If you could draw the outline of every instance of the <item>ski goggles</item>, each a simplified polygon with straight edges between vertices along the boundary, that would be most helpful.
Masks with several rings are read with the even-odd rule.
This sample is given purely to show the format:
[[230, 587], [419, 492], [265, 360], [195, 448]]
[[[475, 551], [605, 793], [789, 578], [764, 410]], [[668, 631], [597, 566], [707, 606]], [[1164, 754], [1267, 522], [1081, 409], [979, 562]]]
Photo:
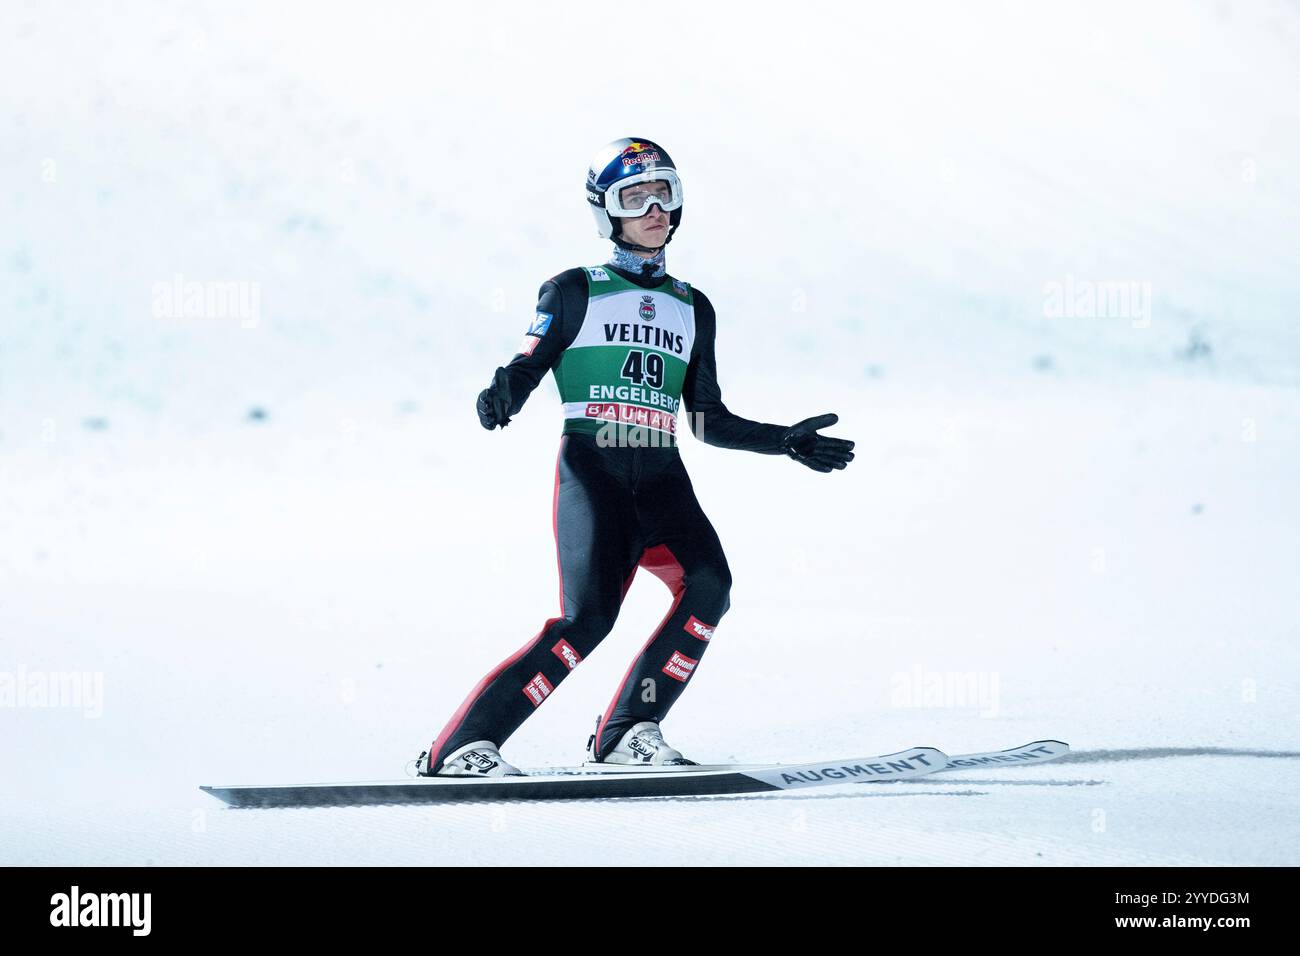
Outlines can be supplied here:
[[682, 186], [675, 172], [667, 167], [644, 172], [618, 181], [607, 188], [604, 194], [604, 207], [608, 215], [623, 218], [639, 217], [646, 214], [652, 204], [658, 204], [663, 211], [670, 212], [681, 207], [683, 203]]

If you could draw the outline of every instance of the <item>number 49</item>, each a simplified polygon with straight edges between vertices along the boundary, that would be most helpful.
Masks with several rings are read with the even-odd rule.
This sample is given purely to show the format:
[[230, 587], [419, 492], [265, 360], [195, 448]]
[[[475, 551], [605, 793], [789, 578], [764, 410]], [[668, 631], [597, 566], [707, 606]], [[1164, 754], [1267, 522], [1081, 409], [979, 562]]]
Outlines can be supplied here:
[[621, 372], [621, 377], [630, 380], [637, 385], [647, 384], [653, 388], [661, 388], [663, 384], [664, 370], [664, 358], [657, 351], [646, 352], [632, 349], [628, 354]]

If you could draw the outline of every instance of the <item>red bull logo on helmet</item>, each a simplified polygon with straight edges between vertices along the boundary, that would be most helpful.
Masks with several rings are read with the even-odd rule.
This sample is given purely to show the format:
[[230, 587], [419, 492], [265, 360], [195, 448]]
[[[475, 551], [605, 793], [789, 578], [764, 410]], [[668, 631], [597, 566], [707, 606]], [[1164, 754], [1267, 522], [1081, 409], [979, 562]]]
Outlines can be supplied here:
[[625, 169], [657, 163], [661, 160], [661, 156], [656, 147], [651, 144], [640, 142], [633, 142], [621, 151], [620, 158]]

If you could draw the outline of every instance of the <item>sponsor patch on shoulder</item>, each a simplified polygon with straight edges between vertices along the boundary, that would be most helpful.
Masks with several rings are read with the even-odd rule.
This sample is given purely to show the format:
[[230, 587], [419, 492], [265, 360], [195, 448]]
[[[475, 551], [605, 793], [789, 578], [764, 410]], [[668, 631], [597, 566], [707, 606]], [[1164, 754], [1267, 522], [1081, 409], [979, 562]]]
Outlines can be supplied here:
[[543, 311], [537, 311], [534, 319], [528, 330], [527, 335], [540, 337], [545, 335], [553, 318], [553, 314]]
[[593, 281], [609, 281], [610, 277], [606, 270], [601, 267], [589, 267], [588, 270], [590, 276]]
[[688, 293], [688, 285], [683, 280], [673, 279], [672, 284], [674, 289], [679, 295], [686, 296]]

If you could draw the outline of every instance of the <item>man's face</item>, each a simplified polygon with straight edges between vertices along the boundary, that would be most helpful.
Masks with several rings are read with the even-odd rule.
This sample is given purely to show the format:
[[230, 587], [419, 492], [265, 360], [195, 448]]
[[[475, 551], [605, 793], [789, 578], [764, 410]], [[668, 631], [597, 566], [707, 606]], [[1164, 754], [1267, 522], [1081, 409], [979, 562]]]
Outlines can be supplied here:
[[[652, 248], [662, 246], [667, 236], [669, 225], [669, 216], [658, 203], [651, 203], [645, 213], [638, 217], [621, 219], [623, 237], [633, 243]], [[619, 202], [625, 208], [635, 208], [652, 196], [667, 202], [672, 194], [669, 185], [661, 181], [652, 181], [632, 185], [619, 190]]]

